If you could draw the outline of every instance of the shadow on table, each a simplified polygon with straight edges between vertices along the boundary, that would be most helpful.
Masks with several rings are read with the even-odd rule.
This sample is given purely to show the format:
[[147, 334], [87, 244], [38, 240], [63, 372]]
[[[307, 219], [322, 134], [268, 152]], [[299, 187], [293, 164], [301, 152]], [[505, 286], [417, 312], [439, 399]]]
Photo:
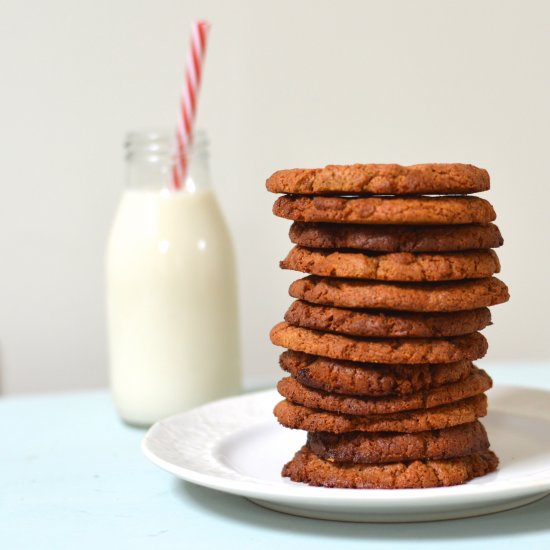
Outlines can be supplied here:
[[243, 524], [249, 524], [257, 528], [273, 531], [286, 531], [292, 533], [318, 535], [324, 537], [345, 538], [352, 539], [356, 538], [377, 540], [403, 540], [410, 539], [423, 540], [480, 538], [550, 530], [549, 520], [550, 514], [550, 496], [536, 502], [517, 509], [474, 518], [421, 523], [384, 524], [378, 523], [349, 523], [297, 517], [265, 509], [243, 498], [200, 487], [186, 482], [176, 481], [175, 494], [183, 499], [192, 501], [198, 506], [209, 512]]

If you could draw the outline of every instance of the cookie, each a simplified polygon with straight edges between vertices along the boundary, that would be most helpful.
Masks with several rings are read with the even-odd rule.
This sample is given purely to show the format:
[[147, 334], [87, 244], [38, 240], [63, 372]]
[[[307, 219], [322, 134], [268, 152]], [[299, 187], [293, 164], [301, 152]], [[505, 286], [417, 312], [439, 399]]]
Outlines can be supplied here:
[[361, 416], [387, 414], [431, 408], [462, 400], [483, 393], [492, 387], [492, 379], [482, 370], [474, 367], [472, 374], [467, 379], [404, 396], [363, 397], [343, 395], [327, 392], [306, 387], [291, 377], [282, 378], [277, 385], [278, 392], [289, 401], [310, 408], [350, 415], [357, 415]]
[[295, 221], [372, 224], [381, 224], [420, 225], [484, 224], [496, 220], [496, 214], [489, 202], [481, 198], [464, 196], [460, 197], [375, 197], [357, 198], [285, 196], [276, 199], [272, 212], [277, 216]]
[[289, 324], [300, 327], [311, 329], [363, 337], [443, 337], [463, 335], [481, 330], [491, 323], [491, 314], [488, 308], [446, 313], [411, 313], [401, 312], [397, 313], [384, 311], [347, 309], [317, 305], [298, 300], [291, 304], [284, 317]]
[[307, 440], [307, 447], [320, 458], [333, 462], [370, 463], [385, 463], [429, 459], [444, 459], [464, 456], [488, 450], [489, 442], [484, 426], [478, 421], [445, 429], [405, 434], [401, 433], [369, 433], [353, 432], [346, 434], [332, 434], [327, 432], [309, 433]]
[[355, 415], [349, 415], [313, 409], [296, 404], [285, 399], [277, 404], [274, 409], [274, 413], [280, 424], [288, 428], [303, 430], [310, 432], [321, 432], [342, 433], [358, 431], [363, 432], [399, 432], [414, 433], [422, 431], [441, 429], [474, 421], [487, 414], [487, 398], [484, 393], [470, 398], [434, 408], [388, 414], [363, 416]]
[[471, 361], [461, 361], [452, 363], [425, 365], [390, 365], [361, 363], [335, 360], [306, 354], [300, 352], [286, 351], [281, 354], [279, 361], [280, 367], [306, 387], [347, 395], [378, 396], [393, 395], [404, 396], [465, 379], [473, 372]]
[[281, 322], [271, 329], [270, 337], [273, 344], [293, 350], [334, 359], [363, 362], [397, 364], [447, 363], [465, 360], [474, 360], [483, 357], [487, 350], [487, 342], [481, 333], [476, 333], [444, 339], [409, 338], [389, 339], [363, 339], [318, 331], [292, 326], [285, 322]]
[[482, 279], [456, 282], [426, 283], [397, 283], [342, 279], [309, 276], [292, 283], [289, 289], [290, 296], [316, 304], [339, 307], [360, 308], [369, 308], [423, 312], [446, 312], [471, 310], [503, 303], [509, 299], [508, 288], [503, 282], [494, 277]]
[[488, 277], [500, 271], [500, 265], [496, 253], [491, 250], [485, 250], [431, 254], [402, 252], [382, 254], [314, 249], [299, 246], [295, 246], [280, 264], [281, 268], [322, 276], [389, 281], [418, 282], [444, 281], [483, 278]]
[[463, 484], [471, 479], [485, 475], [496, 470], [499, 460], [491, 450], [456, 458], [433, 460], [416, 460], [408, 462], [399, 462], [388, 464], [349, 464], [336, 463], [321, 459], [305, 446], [297, 452], [292, 460], [283, 467], [282, 475], [296, 482], [302, 482], [315, 486], [347, 488], [396, 489], [437, 487]]
[[468, 164], [452, 163], [454, 164], [421, 164], [409, 166], [403, 166], [396, 164], [373, 164], [329, 165], [323, 168], [311, 169], [291, 169], [276, 171], [266, 182], [267, 189], [274, 193], [300, 194], [304, 195], [363, 194], [399, 195], [408, 194], [469, 194], [488, 190], [490, 186], [490, 179], [487, 171]]
[[477, 224], [432, 226], [372, 225], [314, 223], [293, 222], [289, 232], [290, 240], [295, 244], [312, 248], [353, 249], [375, 252], [441, 252], [486, 249], [500, 247], [503, 243], [503, 239], [497, 226], [491, 223], [482, 225]]

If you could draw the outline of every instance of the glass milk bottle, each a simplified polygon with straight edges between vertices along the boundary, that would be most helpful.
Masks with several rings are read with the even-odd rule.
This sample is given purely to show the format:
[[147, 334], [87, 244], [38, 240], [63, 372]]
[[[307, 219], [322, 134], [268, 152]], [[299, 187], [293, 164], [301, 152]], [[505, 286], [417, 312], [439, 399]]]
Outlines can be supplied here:
[[107, 301], [110, 354], [110, 373], [112, 394], [119, 413], [126, 422], [138, 425], [149, 425], [160, 418], [186, 410], [211, 400], [237, 393], [240, 389], [238, 317], [234, 258], [231, 241], [209, 179], [207, 141], [203, 134], [198, 133], [190, 155], [190, 169], [183, 191], [171, 191], [174, 140], [169, 132], [130, 133], [126, 142], [127, 184], [112, 227], [107, 250]]

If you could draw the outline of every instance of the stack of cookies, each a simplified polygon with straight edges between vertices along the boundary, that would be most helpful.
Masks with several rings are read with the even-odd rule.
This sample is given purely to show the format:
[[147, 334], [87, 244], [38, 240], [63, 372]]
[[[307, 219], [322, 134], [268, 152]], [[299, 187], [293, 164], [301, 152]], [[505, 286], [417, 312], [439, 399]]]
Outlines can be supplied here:
[[487, 341], [480, 331], [492, 322], [488, 307], [509, 300], [507, 286], [493, 275], [501, 268], [493, 248], [503, 245], [492, 206], [486, 200], [468, 195], [490, 189], [487, 171], [464, 164], [426, 164], [406, 167], [395, 165], [358, 165], [278, 171], [267, 180], [268, 191], [286, 194], [275, 201], [273, 214], [293, 221], [289, 234], [294, 246], [280, 267], [309, 274], [291, 284], [289, 294], [296, 299], [285, 314], [285, 321], [272, 328], [271, 341], [287, 349], [280, 357], [280, 367], [290, 375], [279, 382], [278, 390], [285, 399], [275, 407], [275, 415], [283, 426], [307, 431], [307, 442], [283, 469], [283, 477], [317, 486], [352, 488], [411, 488], [456, 485], [496, 470], [498, 462], [479, 419], [487, 413], [486, 391], [493, 385], [490, 377], [472, 363], [486, 354]]

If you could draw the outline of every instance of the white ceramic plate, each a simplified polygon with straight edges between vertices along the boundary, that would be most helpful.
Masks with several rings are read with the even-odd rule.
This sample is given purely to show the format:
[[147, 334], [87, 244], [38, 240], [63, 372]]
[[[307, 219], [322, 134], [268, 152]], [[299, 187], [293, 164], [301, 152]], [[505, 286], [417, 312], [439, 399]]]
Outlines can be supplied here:
[[426, 521], [466, 517], [506, 510], [538, 500], [550, 492], [550, 392], [528, 388], [502, 386], [490, 392], [490, 413], [484, 421], [493, 448], [501, 460], [498, 471], [460, 486], [428, 489], [374, 490], [335, 489], [312, 487], [280, 477], [281, 468], [306, 440], [304, 432], [286, 429], [278, 425], [272, 414], [273, 406], [281, 399], [274, 389], [217, 401], [158, 422], [147, 433], [143, 442], [143, 452], [155, 464], [180, 478], [196, 484], [249, 498], [260, 505], [277, 511], [313, 518], [350, 521], [385, 522]]

